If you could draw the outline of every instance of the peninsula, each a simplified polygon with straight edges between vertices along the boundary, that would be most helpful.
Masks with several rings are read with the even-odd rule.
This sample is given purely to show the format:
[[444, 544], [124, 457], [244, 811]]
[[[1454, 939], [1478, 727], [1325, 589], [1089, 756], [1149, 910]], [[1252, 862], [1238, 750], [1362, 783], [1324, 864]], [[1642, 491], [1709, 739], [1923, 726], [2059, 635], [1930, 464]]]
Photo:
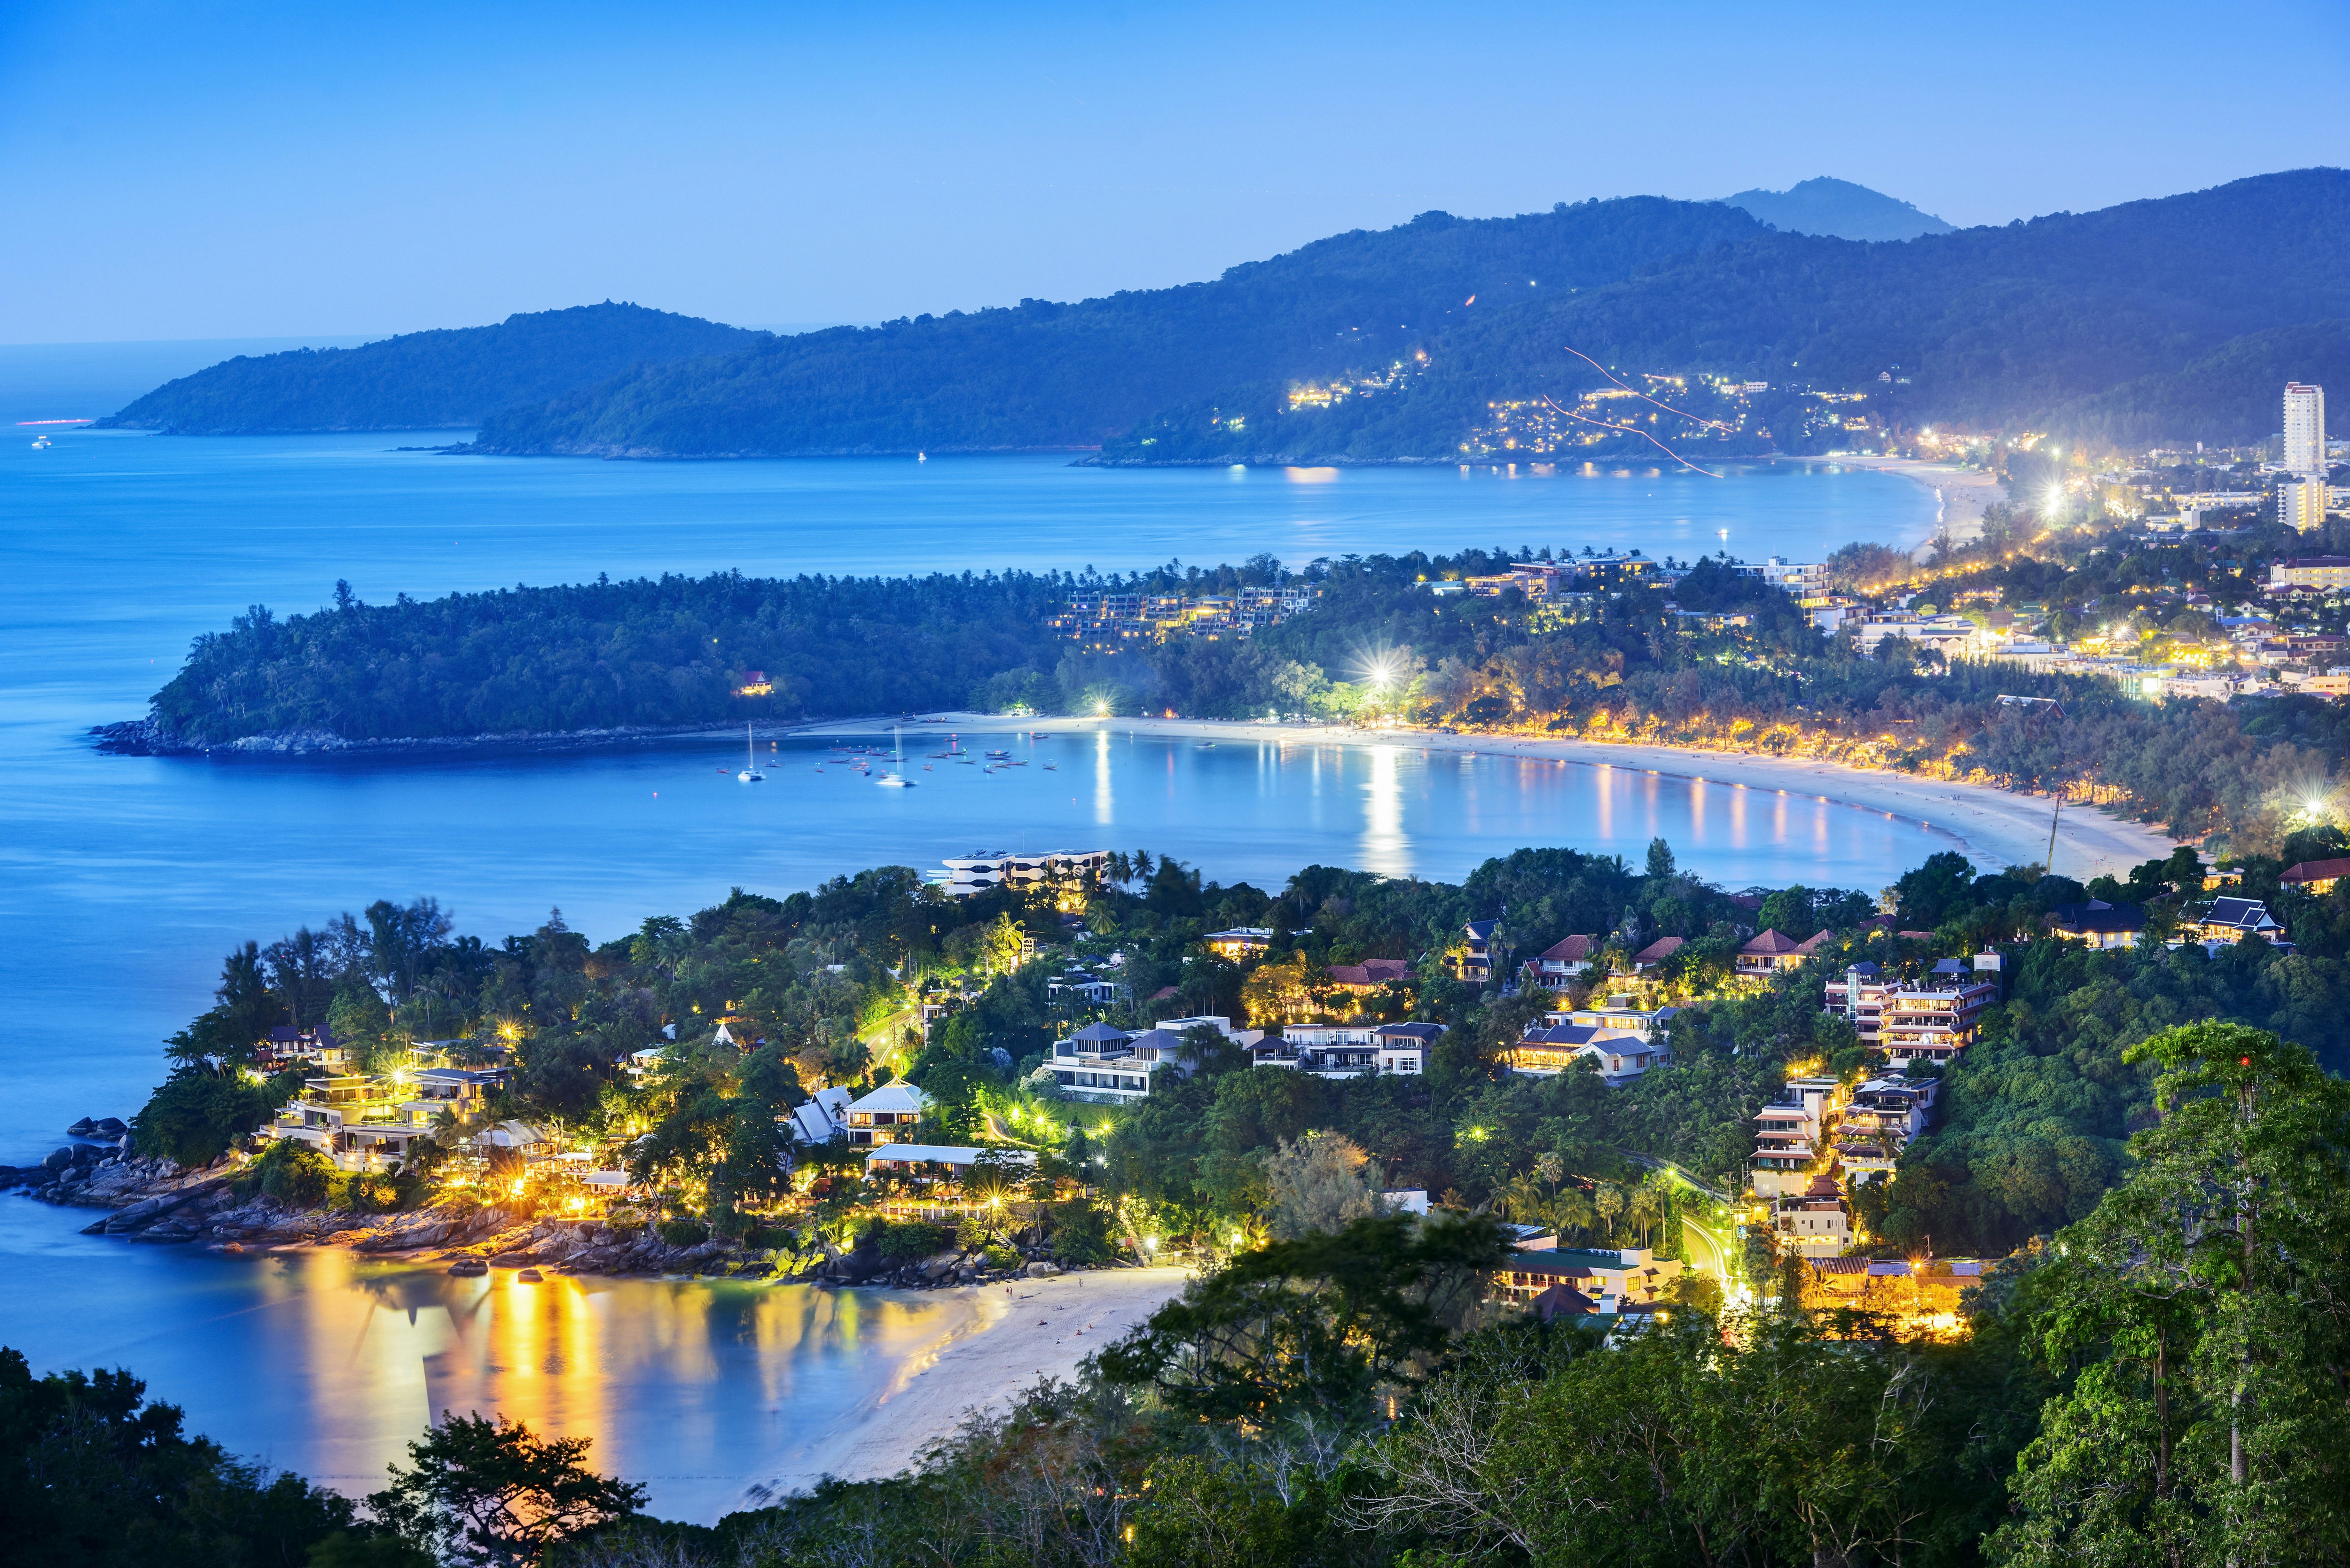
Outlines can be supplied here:
[[[327, 608], [282, 619], [259, 607], [199, 642], [143, 720], [102, 728], [101, 747], [139, 753], [287, 752], [485, 742], [590, 743], [629, 736], [958, 711], [1013, 717], [1133, 715], [1441, 732], [1523, 742], [1574, 742], [1789, 759], [1917, 778], [1915, 815], [1931, 818], [1946, 781], [2094, 804], [2220, 851], [2266, 852], [2289, 832], [2306, 801], [2273, 781], [2324, 773], [2346, 736], [2324, 672], [2339, 639], [2274, 639], [2275, 622], [2242, 612], [2270, 597], [2243, 556], [2285, 570], [2309, 545], [2298, 532], [2251, 515], [2224, 559], [2215, 543], [2146, 535], [2126, 516], [2066, 516], [2072, 491], [2046, 454], [2019, 446], [1945, 478], [2000, 472], [2030, 503], [1990, 502], [1978, 483], [1922, 562], [1879, 545], [1850, 545], [1812, 564], [1525, 550], [1319, 560], [1294, 572], [1266, 555], [1233, 566], [858, 578], [664, 577], [363, 604], [344, 587]], [[2137, 846], [2107, 843], [2094, 854], [2098, 868], [2126, 864]]]

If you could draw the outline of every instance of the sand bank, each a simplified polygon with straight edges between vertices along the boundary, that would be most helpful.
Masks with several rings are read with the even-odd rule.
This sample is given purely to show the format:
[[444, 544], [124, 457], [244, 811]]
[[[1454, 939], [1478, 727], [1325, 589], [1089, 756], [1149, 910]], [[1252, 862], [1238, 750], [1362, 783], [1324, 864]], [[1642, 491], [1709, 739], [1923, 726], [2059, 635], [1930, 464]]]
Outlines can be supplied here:
[[[948, 712], [941, 724], [912, 727], [926, 732], [1086, 733], [1103, 728], [1120, 733], [1290, 744], [1394, 745], [1425, 750], [1560, 759], [1571, 763], [1635, 769], [1740, 787], [1807, 794], [1920, 822], [1952, 835], [1980, 870], [2041, 862], [2047, 855], [2054, 801], [2048, 797], [1818, 761], [1669, 747], [1402, 730], [1369, 732], [1342, 727], [1194, 720], [1108, 719], [1017, 719]], [[2121, 875], [2146, 859], [2168, 857], [2176, 842], [2155, 829], [2084, 806], [2070, 806], [2059, 821], [2054, 870], [2082, 881], [2107, 872]], [[814, 727], [804, 733], [865, 737], [889, 727], [864, 720]]]
[[1115, 1341], [1180, 1292], [1191, 1272], [1183, 1268], [1099, 1270], [928, 1294], [958, 1296], [967, 1313], [925, 1353], [902, 1365], [889, 1383], [844, 1410], [810, 1443], [792, 1456], [793, 1471], [775, 1479], [785, 1487], [807, 1486], [826, 1473], [855, 1480], [894, 1474], [910, 1466], [925, 1446], [953, 1432], [971, 1410], [1002, 1409], [1020, 1392], [1045, 1377], [1072, 1381], [1081, 1360]]
[[1942, 510], [1938, 532], [1946, 533], [1954, 543], [1965, 543], [1978, 536], [1986, 507], [2005, 498], [2002, 483], [1993, 474], [1949, 463], [1895, 457], [1844, 456], [1826, 460], [1848, 468], [1869, 469], [1898, 475], [1932, 488], [1939, 498]]

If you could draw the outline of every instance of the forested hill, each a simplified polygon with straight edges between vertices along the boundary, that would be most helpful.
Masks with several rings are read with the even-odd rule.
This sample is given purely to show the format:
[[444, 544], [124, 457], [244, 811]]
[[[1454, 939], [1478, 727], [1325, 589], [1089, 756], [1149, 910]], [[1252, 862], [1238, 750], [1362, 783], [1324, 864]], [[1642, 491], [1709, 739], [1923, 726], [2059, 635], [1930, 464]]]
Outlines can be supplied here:
[[1095, 446], [1158, 410], [1267, 379], [1329, 377], [1399, 359], [1473, 310], [1511, 312], [1534, 296], [1599, 289], [1684, 256], [1736, 245], [1765, 233], [1760, 223], [1731, 207], [1639, 197], [1472, 223], [1433, 212], [1390, 231], [1345, 233], [1269, 260], [1234, 266], [1215, 281], [1066, 304], [1030, 299], [1013, 306], [781, 337], [722, 363], [646, 367], [596, 389], [504, 414], [484, 425], [477, 450], [494, 452], [647, 456], [715, 456]]
[[[2132, 383], [2173, 377], [2241, 339], [2350, 315], [2350, 173], [2310, 169], [2095, 212], [1876, 244], [1770, 231], [1734, 207], [1642, 198], [1586, 203], [1511, 219], [1466, 221], [1431, 213], [1391, 231], [1342, 234], [1206, 283], [1064, 305], [1045, 302], [776, 339], [724, 360], [640, 367], [598, 388], [501, 413], [484, 423], [478, 449], [488, 452], [688, 456], [1096, 446], [1124, 461], [1451, 459], [1499, 401], [1581, 393], [1598, 379], [1566, 344], [1630, 372], [1708, 372], [1769, 383], [1781, 406], [1750, 409], [1746, 442], [1800, 451], [1789, 389], [1871, 387], [1870, 409], [1890, 422], [2069, 421], [2116, 429], [2128, 416], [2093, 401]], [[2200, 437], [2272, 429], [2274, 388], [2235, 379], [2162, 383], [2165, 436]]]
[[742, 351], [768, 338], [769, 335], [627, 304], [609, 303], [513, 316], [494, 326], [410, 333], [348, 349], [303, 349], [255, 358], [239, 357], [161, 386], [100, 423], [193, 435], [375, 430], [447, 430], [474, 426], [497, 408], [544, 400], [611, 379], [636, 367]]

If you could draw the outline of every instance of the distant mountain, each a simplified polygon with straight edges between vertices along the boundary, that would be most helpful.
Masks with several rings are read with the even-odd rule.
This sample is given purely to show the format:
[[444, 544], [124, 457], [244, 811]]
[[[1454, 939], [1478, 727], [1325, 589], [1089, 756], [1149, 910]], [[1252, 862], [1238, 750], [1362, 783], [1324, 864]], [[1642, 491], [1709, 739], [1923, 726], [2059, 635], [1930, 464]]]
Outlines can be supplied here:
[[[1604, 379], [1592, 362], [1667, 379], [1725, 434], [1639, 404], [1609, 404], [1715, 456], [1833, 450], [1927, 421], [2149, 432], [2149, 439], [2227, 439], [2266, 401], [2263, 381], [2319, 373], [2350, 309], [2350, 173], [2322, 168], [2262, 176], [2187, 194], [1882, 244], [1771, 228], [1739, 206], [1638, 196], [1474, 222], [1430, 212], [1392, 230], [1343, 234], [1194, 285], [775, 337], [614, 305], [513, 318], [500, 327], [415, 335], [350, 350], [230, 361], [140, 399], [117, 423], [185, 431], [443, 428], [477, 422], [483, 453], [689, 457], [1099, 448], [1101, 462], [1435, 462], [1568, 450], [1553, 437], [1519, 442], [1511, 421], [1532, 419], [1573, 436], [1575, 460], [1659, 455], [1646, 432], [1595, 433], [1564, 410]], [[1866, 406], [1825, 402], [1817, 393], [1857, 391]]]
[[609, 303], [513, 316], [496, 326], [417, 332], [349, 348], [307, 349], [231, 359], [172, 382], [135, 400], [101, 424], [187, 434], [228, 434], [277, 431], [443, 430], [474, 426], [494, 410], [524, 402], [540, 402], [612, 378], [638, 366], [742, 352], [771, 336], [631, 305]]
[[[1745, 400], [1745, 430], [1720, 453], [1851, 444], [1808, 389], [1866, 389], [1870, 416], [1885, 423], [2046, 421], [2138, 379], [2174, 375], [2236, 338], [2350, 316], [2350, 174], [2315, 169], [2259, 177], [2194, 193], [1878, 245], [1768, 229], [1727, 204], [1634, 198], [1474, 223], [1431, 213], [1391, 231], [1344, 234], [1200, 284], [1062, 305], [1046, 302], [778, 339], [729, 358], [639, 368], [598, 387], [485, 420], [477, 450], [492, 452], [671, 457], [1101, 446], [1106, 462], [1452, 461], [1512, 402], [1578, 396], [1601, 379], [1568, 346], [1630, 373], [1700, 372], [1767, 384]], [[2238, 417], [2188, 385], [2164, 417], [2183, 438]]]
[[629, 456], [719, 456], [1091, 447], [1162, 409], [1263, 378], [1329, 376], [1404, 357], [1452, 319], [1531, 299], [1611, 285], [1682, 256], [1751, 241], [1764, 233], [1751, 217], [1721, 205], [1635, 198], [1475, 223], [1434, 212], [1384, 233], [1347, 232], [1270, 260], [1233, 266], [1216, 281], [1067, 304], [1026, 298], [1017, 306], [783, 337], [722, 363], [643, 368], [599, 388], [486, 421], [478, 451]]
[[1764, 223], [1786, 232], [1860, 241], [1898, 241], [1955, 232], [1953, 225], [1908, 203], [1855, 183], [1827, 177], [1804, 180], [1785, 192], [1750, 190], [1721, 199], [1724, 204], [1742, 209]]

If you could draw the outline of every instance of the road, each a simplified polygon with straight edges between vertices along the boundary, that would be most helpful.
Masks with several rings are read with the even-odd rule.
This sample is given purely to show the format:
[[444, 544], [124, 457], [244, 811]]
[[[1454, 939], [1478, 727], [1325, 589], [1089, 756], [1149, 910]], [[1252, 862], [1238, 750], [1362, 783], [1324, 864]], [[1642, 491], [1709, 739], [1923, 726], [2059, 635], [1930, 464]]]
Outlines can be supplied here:
[[1707, 1271], [1706, 1258], [1711, 1258], [1711, 1272], [1726, 1283], [1729, 1279], [1727, 1258], [1720, 1241], [1712, 1232], [1684, 1214], [1682, 1220], [1685, 1241], [1685, 1253], [1693, 1266], [1703, 1272]]

